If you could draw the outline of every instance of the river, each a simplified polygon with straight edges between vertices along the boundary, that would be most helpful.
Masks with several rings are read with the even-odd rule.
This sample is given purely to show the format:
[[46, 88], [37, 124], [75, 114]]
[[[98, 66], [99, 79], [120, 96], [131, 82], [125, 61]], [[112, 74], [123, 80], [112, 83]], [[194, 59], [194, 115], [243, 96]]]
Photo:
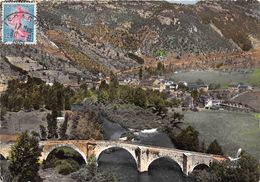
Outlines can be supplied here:
[[[183, 174], [179, 166], [173, 161], [168, 160], [163, 158], [152, 163], [149, 168], [149, 172], [140, 173], [137, 171], [137, 167], [134, 160], [130, 154], [126, 151], [122, 149], [118, 149], [111, 151], [107, 152], [103, 152], [98, 160], [98, 164], [99, 168], [103, 170], [107, 170], [113, 172], [118, 176], [121, 182], [176, 182], [189, 182], [194, 181]], [[174, 146], [171, 141], [167, 134], [160, 132], [138, 132], [138, 136], [140, 144], [159, 146], [163, 147], [174, 148]], [[102, 118], [104, 130], [104, 139], [109, 140], [118, 140], [123, 133], [128, 130], [122, 127], [117, 123], [110, 121], [104, 117], [101, 116]], [[84, 110], [84, 107], [78, 105], [73, 109], [80, 110]]]

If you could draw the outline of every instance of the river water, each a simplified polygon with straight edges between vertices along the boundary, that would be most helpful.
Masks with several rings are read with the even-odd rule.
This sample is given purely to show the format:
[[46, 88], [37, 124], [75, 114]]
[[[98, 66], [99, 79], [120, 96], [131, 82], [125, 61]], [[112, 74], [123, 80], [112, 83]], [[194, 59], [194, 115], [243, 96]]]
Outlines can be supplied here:
[[[137, 171], [137, 167], [135, 162], [131, 154], [126, 151], [122, 149], [117, 149], [112, 151], [106, 152], [102, 152], [98, 161], [98, 165], [100, 169], [110, 171], [115, 174], [119, 178], [121, 182], [184, 182], [189, 182], [194, 181], [183, 174], [179, 166], [174, 161], [170, 161], [164, 158], [154, 161], [150, 166], [148, 172], [140, 173]], [[165, 133], [159, 132], [138, 132], [138, 136], [140, 144], [159, 146], [163, 147], [174, 148], [174, 146], [171, 141], [169, 137]], [[102, 118], [104, 130], [104, 138], [107, 140], [118, 140], [122, 134], [128, 130], [115, 123], [101, 116]], [[73, 109], [80, 110], [84, 110], [84, 107], [78, 105]]]

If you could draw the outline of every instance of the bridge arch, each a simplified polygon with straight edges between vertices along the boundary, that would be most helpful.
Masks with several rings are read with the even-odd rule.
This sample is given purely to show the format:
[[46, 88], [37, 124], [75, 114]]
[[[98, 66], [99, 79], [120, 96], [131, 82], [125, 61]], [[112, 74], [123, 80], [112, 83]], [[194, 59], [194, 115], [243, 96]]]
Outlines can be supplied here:
[[122, 149], [131, 155], [135, 162], [137, 168], [138, 164], [138, 162], [137, 158], [135, 154], [135, 150], [132, 150], [124, 147], [113, 145], [114, 146], [109, 146], [102, 148], [96, 152], [96, 156], [95, 154], [97, 164], [98, 166], [99, 159], [102, 153], [106, 151], [108, 149], [117, 148]]
[[152, 164], [153, 163], [159, 160], [164, 159], [168, 160], [175, 164], [177, 164], [177, 165], [183, 173], [183, 166], [182, 162], [179, 161], [174, 158], [167, 156], [163, 156], [155, 158], [148, 163], [147, 167], [147, 171], [149, 171], [149, 169]]
[[210, 169], [210, 165], [203, 163], [198, 164], [194, 165], [191, 169], [191, 174], [194, 170], [199, 169]]
[[[47, 160], [48, 157], [50, 153], [54, 151], [54, 150], [59, 148], [62, 147], [66, 147], [70, 148], [74, 150], [80, 154], [84, 160], [87, 165], [88, 162], [86, 156], [82, 150], [81, 150], [76, 146], [72, 144], [58, 144], [53, 146], [48, 150], [47, 151], [47, 152], [43, 152], [42, 157], [43, 155], [43, 160]], [[44, 151], [44, 147], [43, 150]]]

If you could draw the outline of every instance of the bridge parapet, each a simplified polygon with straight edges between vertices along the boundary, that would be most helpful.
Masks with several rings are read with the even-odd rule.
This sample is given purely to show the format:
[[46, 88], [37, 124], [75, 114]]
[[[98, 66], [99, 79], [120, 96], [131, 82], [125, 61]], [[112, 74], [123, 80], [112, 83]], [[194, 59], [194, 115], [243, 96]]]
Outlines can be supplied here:
[[[183, 173], [187, 175], [193, 171], [195, 167], [201, 164], [208, 166], [213, 162], [221, 162], [227, 159], [222, 156], [206, 154], [202, 153], [180, 150], [172, 148], [168, 148], [158, 147], [143, 145], [132, 143], [117, 141], [105, 141], [83, 140], [68, 140], [64, 141], [58, 140], [53, 141], [41, 141], [39, 146], [42, 146], [42, 160], [46, 160], [51, 152], [55, 149], [61, 147], [70, 147], [76, 151], [82, 156], [86, 163], [91, 156], [95, 156], [97, 163], [99, 159], [102, 152], [110, 148], [121, 148], [129, 152], [135, 161], [138, 171], [143, 172], [149, 170], [149, 166], [156, 160], [162, 158], [167, 158], [176, 162], [180, 167]], [[11, 148], [11, 144], [7, 144], [6, 147], [1, 147], [0, 152], [6, 158]]]

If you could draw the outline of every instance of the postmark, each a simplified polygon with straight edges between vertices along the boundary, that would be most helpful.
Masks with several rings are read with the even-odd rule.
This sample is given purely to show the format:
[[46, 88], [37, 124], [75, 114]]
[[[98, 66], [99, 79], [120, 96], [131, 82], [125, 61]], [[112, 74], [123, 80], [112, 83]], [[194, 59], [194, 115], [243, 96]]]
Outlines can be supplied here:
[[2, 42], [5, 44], [36, 44], [36, 32], [37, 34], [36, 18], [37, 10], [36, 3], [32, 2], [3, 2], [2, 5]]

